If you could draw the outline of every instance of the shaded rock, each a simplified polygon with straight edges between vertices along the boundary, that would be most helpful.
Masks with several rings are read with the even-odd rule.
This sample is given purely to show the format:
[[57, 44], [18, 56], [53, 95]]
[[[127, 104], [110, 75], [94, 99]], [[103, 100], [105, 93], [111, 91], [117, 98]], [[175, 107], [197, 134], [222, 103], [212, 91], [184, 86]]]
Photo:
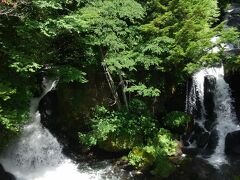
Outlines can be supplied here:
[[188, 155], [193, 156], [197, 155], [201, 153], [201, 149], [197, 148], [193, 148], [183, 147], [182, 150], [183, 154], [187, 154]]
[[213, 153], [215, 149], [217, 146], [218, 140], [219, 138], [217, 130], [213, 130], [210, 134], [208, 144], [206, 148], [209, 153]]
[[205, 126], [206, 130], [210, 131], [215, 127], [216, 123], [214, 120], [214, 122], [212, 121], [206, 121], [204, 124], [204, 128]]
[[197, 142], [197, 146], [200, 148], [202, 148], [206, 146], [209, 141], [210, 135], [208, 132], [203, 132], [205, 133], [201, 133], [198, 137]]
[[175, 173], [174, 173], [167, 179], [172, 180], [208, 180], [219, 179], [219, 177], [215, 168], [202, 159], [198, 158], [193, 158], [195, 159], [190, 160], [183, 165], [176, 169]]
[[227, 55], [231, 54], [229, 55], [240, 55], [240, 49], [239, 48], [236, 48], [232, 49], [225, 51], [225, 54]]
[[16, 178], [14, 177], [15, 176], [10, 173], [5, 171], [2, 165], [0, 163], [0, 179], [3, 180], [16, 180]]
[[205, 147], [208, 142], [209, 137], [209, 133], [204, 131], [206, 130], [205, 129], [197, 123], [195, 123], [194, 126], [194, 134], [190, 137], [189, 141], [191, 142], [195, 140], [196, 140], [197, 146], [198, 148], [202, 148]]
[[205, 132], [204, 128], [200, 125], [197, 123], [195, 123], [194, 126], [194, 132], [198, 134]]
[[214, 105], [215, 107], [214, 100], [214, 93], [216, 85], [216, 79], [215, 77], [211, 75], [208, 75], [204, 77], [204, 104], [206, 112], [206, 116], [207, 120], [214, 121], [216, 116], [214, 112]]
[[238, 28], [240, 31], [240, 17], [234, 17], [232, 18], [227, 21], [227, 25], [229, 26]]
[[49, 92], [40, 100], [39, 104], [39, 108], [38, 108], [41, 115], [41, 123], [45, 126], [51, 130], [52, 130], [56, 129], [58, 113], [59, 112], [58, 107], [58, 102], [57, 91], [53, 90]]
[[228, 133], [225, 139], [225, 153], [231, 155], [240, 155], [240, 131], [233, 131], [235, 132]]
[[240, 77], [240, 72], [238, 71], [233, 71], [230, 69], [225, 69], [225, 73], [226, 72], [225, 78], [231, 89], [232, 97], [235, 100], [232, 103], [236, 112], [238, 119], [239, 121], [240, 119], [240, 92], [239, 94], [240, 90], [240, 85], [239, 81]]

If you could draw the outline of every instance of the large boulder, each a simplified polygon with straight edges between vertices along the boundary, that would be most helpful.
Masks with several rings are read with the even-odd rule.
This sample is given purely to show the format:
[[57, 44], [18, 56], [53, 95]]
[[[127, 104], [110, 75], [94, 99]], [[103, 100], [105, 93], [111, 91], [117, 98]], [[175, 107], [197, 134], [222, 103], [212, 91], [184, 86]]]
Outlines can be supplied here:
[[204, 77], [204, 104], [206, 112], [206, 116], [207, 120], [214, 121], [215, 119], [214, 106], [215, 106], [214, 101], [214, 93], [216, 86], [216, 79], [215, 77], [211, 75], [208, 75]]
[[208, 132], [203, 132], [205, 133], [201, 133], [196, 140], [197, 141], [197, 145], [199, 148], [203, 148], [207, 145], [209, 141], [210, 135]]
[[219, 138], [218, 133], [219, 132], [215, 129], [211, 131], [210, 134], [207, 147], [206, 148], [206, 154], [210, 154], [213, 153], [217, 146]]
[[240, 129], [239, 131], [235, 131], [227, 134], [226, 138], [225, 139], [225, 153], [229, 155], [240, 155]]
[[2, 165], [0, 163], [0, 179], [3, 180], [16, 180], [16, 178], [10, 173], [5, 171]]
[[41, 120], [42, 124], [43, 124], [51, 130], [53, 130], [57, 128], [55, 127], [59, 125], [57, 123], [59, 111], [58, 104], [57, 90], [53, 90], [49, 92], [40, 100], [39, 105], [39, 107], [38, 108], [41, 115]]

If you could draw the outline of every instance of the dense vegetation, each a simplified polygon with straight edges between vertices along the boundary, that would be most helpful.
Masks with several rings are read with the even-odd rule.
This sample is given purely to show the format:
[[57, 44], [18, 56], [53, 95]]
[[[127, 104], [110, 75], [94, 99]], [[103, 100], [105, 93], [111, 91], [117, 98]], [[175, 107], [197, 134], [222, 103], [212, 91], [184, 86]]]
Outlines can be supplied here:
[[[27, 116], [30, 99], [37, 90], [37, 74], [42, 69], [47, 69], [47, 73], [53, 77], [60, 79], [59, 83], [66, 87], [68, 84], [89, 83], [90, 69], [100, 72], [104, 75], [112, 96], [110, 105], [99, 102], [92, 112], [85, 131], [79, 130], [79, 142], [88, 147], [97, 146], [107, 151], [119, 151], [126, 150], [130, 153], [126, 158], [130, 164], [139, 169], [150, 170], [154, 174], [166, 176], [173, 170], [174, 166], [168, 158], [177, 155], [179, 146], [177, 142], [179, 134], [183, 132], [191, 118], [183, 112], [176, 111], [168, 112], [162, 101], [166, 101], [170, 97], [184, 84], [191, 74], [201, 67], [219, 63], [225, 58], [230, 65], [239, 66], [239, 57], [226, 57], [221, 43], [234, 43], [239, 34], [232, 28], [224, 28], [224, 23], [219, 23], [220, 9], [226, 7], [228, 1], [207, 0], [148, 0], [144, 1], [132, 0], [28, 0], [5, 0], [0, 2], [0, 103], [0, 146], [6, 145], [7, 141], [19, 133], [23, 124], [28, 120]], [[217, 53], [210, 50], [217, 45], [221, 50]], [[219, 36], [218, 41], [214, 43], [210, 41], [213, 36]], [[156, 111], [161, 111], [160, 118]]]

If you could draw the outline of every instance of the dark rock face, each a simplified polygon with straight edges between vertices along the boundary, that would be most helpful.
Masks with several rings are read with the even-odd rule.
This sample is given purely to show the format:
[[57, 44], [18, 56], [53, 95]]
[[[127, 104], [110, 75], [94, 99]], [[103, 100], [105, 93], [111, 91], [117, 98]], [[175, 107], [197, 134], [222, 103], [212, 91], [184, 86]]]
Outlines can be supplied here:
[[227, 13], [227, 20], [228, 18], [227, 25], [229, 26], [238, 28], [239, 31], [240, 29], [240, 16], [239, 18], [240, 12], [240, 5], [238, 3], [240, 2], [236, 2], [232, 1], [232, 9], [228, 11], [227, 11], [226, 15]]
[[[101, 71], [96, 70], [96, 68], [90, 68], [87, 74], [87, 78], [90, 82], [83, 84], [77, 83], [59, 84], [56, 89], [52, 91], [47, 93], [41, 100], [39, 104], [39, 111], [41, 115], [41, 122], [53, 135], [57, 137], [58, 141], [63, 145], [63, 149], [64, 153], [76, 160], [80, 159], [81, 154], [84, 150], [79, 142], [78, 131], [87, 131], [89, 118], [92, 108], [101, 103], [105, 105], [106, 104], [113, 104], [113, 99], [104, 75]], [[40, 72], [39, 77], [39, 82], [42, 82], [42, 75]]]
[[206, 148], [208, 152], [213, 153], [216, 147], [217, 147], [218, 139], [219, 139], [217, 130], [213, 130], [210, 134], [208, 144]]
[[198, 136], [197, 141], [197, 146], [200, 148], [204, 148], [207, 144], [209, 142], [210, 134], [207, 132], [203, 132], [205, 133], [202, 133]]
[[206, 161], [200, 158], [195, 158], [188, 161], [182, 166], [178, 167], [174, 173], [168, 178], [166, 179], [171, 180], [231, 180], [238, 179], [235, 177], [239, 177], [240, 173], [239, 164], [239, 159], [237, 160], [235, 156], [235, 166], [223, 165], [219, 168], [215, 168]]
[[206, 119], [212, 121], [216, 120], [215, 119], [214, 108], [215, 107], [214, 100], [214, 92], [216, 84], [216, 78], [213, 76], [209, 75], [204, 77], [204, 102], [206, 113]]
[[240, 131], [236, 131], [234, 132], [228, 133], [225, 139], [225, 153], [229, 155], [240, 155]]
[[55, 129], [56, 129], [58, 114], [59, 114], [58, 101], [57, 93], [54, 89], [53, 91], [48, 92], [41, 100], [39, 103], [39, 108], [38, 108], [41, 115], [41, 123], [50, 129], [50, 130]]
[[197, 158], [195, 158], [185, 163], [185, 165], [181, 167], [176, 169], [175, 173], [174, 173], [167, 179], [172, 180], [218, 180], [216, 179], [226, 180], [225, 178], [221, 178], [221, 176], [214, 167], [210, 165], [205, 161], [203, 159]]
[[0, 179], [3, 180], [16, 180], [16, 178], [10, 173], [5, 171], [2, 165], [0, 163]]
[[184, 147], [183, 149], [182, 147], [182, 152], [185, 154], [187, 154], [191, 156], [194, 156], [200, 153], [201, 153], [201, 149], [197, 148], [190, 148]]
[[234, 99], [233, 105], [235, 108], [235, 109], [238, 119], [240, 119], [240, 92], [239, 94], [240, 90], [240, 85], [239, 81], [240, 77], [240, 72], [238, 71], [233, 71], [235, 72], [229, 71], [231, 72], [227, 72], [225, 76], [225, 79], [229, 85], [232, 91], [231, 91], [233, 99]]
[[239, 31], [240, 29], [240, 18], [238, 17], [232, 17], [229, 21], [228, 19], [227, 25], [229, 26], [238, 28]]

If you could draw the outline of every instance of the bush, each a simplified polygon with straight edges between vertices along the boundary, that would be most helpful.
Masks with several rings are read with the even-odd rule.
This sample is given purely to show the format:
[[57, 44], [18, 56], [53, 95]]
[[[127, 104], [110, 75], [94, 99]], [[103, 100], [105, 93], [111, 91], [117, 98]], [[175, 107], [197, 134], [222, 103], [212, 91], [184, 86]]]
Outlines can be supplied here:
[[136, 147], [129, 153], [128, 157], [129, 163], [138, 169], [144, 170], [148, 170], [150, 169], [152, 174], [156, 175], [160, 175], [162, 177], [167, 177], [174, 170], [174, 166], [168, 158], [170, 156], [176, 155], [177, 147], [177, 143], [173, 138], [171, 134], [168, 130], [161, 128], [158, 133], [156, 137], [147, 146], [141, 147]]
[[105, 150], [114, 152], [118, 151], [129, 150], [130, 152], [127, 158], [129, 163], [137, 169], [145, 171], [150, 170], [152, 174], [161, 176], [162, 177], [167, 177], [173, 171], [175, 167], [169, 159], [170, 156], [176, 156], [178, 146], [170, 131], [164, 128], [156, 129], [156, 122], [149, 114], [144, 103], [138, 100], [134, 100], [129, 107], [129, 111], [124, 110], [111, 112], [102, 106], [97, 106], [94, 110], [93, 116], [90, 122], [91, 131], [86, 133], [80, 132], [79, 136], [81, 143], [89, 147], [97, 145], [99, 147]]
[[191, 118], [187, 113], [178, 111], [173, 111], [169, 113], [168, 113], [165, 118], [164, 125], [169, 129], [182, 132], [184, 131], [184, 129], [191, 120]]
[[[80, 132], [79, 136], [81, 143], [89, 147], [97, 145], [106, 150], [113, 151], [129, 150], [136, 146], [144, 144], [150, 139], [157, 133], [156, 122], [152, 117], [142, 111], [137, 111], [143, 114], [134, 114], [133, 112], [124, 110], [120, 111], [115, 111], [109, 112], [104, 106], [98, 106], [94, 109], [94, 113], [90, 123], [91, 131], [87, 133]], [[144, 106], [135, 106], [135, 108], [139, 107], [141, 108]], [[133, 110], [136, 111], [136, 109]]]

